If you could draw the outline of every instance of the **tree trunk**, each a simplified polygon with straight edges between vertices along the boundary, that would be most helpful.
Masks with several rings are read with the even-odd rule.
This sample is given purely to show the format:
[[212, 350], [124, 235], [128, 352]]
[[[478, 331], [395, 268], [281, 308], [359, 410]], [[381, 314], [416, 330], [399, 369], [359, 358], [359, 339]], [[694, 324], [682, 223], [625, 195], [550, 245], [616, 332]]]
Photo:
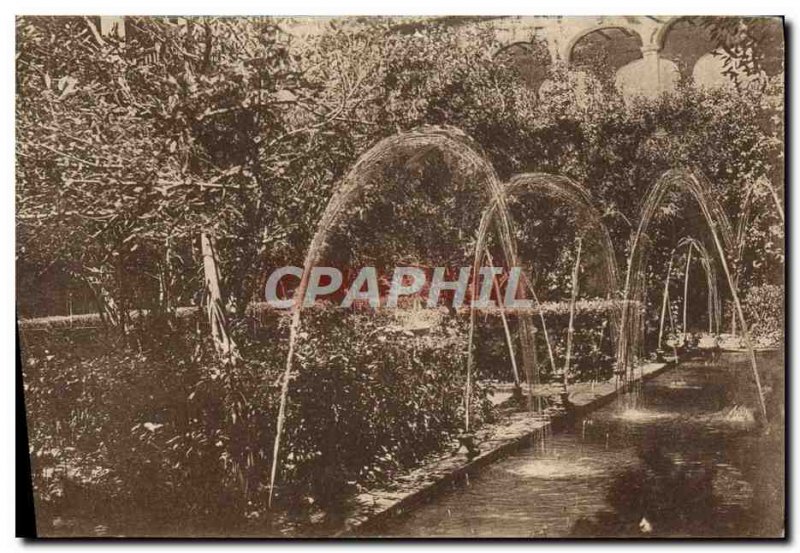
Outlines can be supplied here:
[[164, 247], [164, 257], [159, 274], [159, 307], [164, 314], [171, 315], [174, 313], [174, 307], [172, 295], [173, 276], [172, 271], [172, 256], [171, 239], [166, 237]]
[[235, 364], [239, 357], [237, 347], [235, 343], [228, 333], [227, 324], [222, 296], [219, 283], [219, 274], [216, 255], [213, 240], [207, 233], [201, 233], [201, 250], [203, 262], [207, 314], [211, 332], [211, 336], [216, 350], [221, 359], [225, 363]]
[[99, 275], [99, 271], [92, 271], [89, 273], [84, 273], [79, 276], [87, 285], [93, 293], [97, 307], [99, 315], [105, 326], [109, 328], [119, 328], [121, 321], [121, 314], [117, 304], [110, 292]]

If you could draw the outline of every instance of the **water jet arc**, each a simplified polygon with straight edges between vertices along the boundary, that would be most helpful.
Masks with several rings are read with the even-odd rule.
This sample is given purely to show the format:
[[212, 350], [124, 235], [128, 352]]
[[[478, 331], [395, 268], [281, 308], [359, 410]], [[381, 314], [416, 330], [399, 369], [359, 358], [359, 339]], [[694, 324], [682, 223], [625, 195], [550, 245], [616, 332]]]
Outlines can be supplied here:
[[[477, 174], [487, 194], [487, 203], [497, 202], [500, 212], [504, 214], [505, 206], [502, 196], [502, 187], [492, 165], [488, 162], [479, 145], [463, 132], [453, 127], [435, 126], [425, 126], [385, 138], [361, 155], [348, 173], [338, 184], [322, 216], [308, 248], [303, 267], [303, 273], [293, 298], [292, 315], [289, 334], [289, 347], [282, 379], [280, 400], [273, 451], [268, 503], [271, 507], [276, 477], [282, 432], [284, 426], [286, 407], [296, 345], [300, 327], [304, 296], [308, 287], [311, 269], [318, 263], [326, 250], [331, 233], [345, 215], [347, 208], [363, 194], [380, 191], [380, 180], [373, 182], [373, 177], [377, 177], [380, 170], [392, 162], [423, 155], [427, 152], [437, 150], [452, 157], [455, 170]], [[508, 226], [508, 217], [502, 217], [498, 226], [507, 258], [514, 258], [513, 234]], [[467, 403], [466, 422], [467, 430], [469, 425], [469, 398], [471, 375], [468, 366], [466, 391]]]
[[633, 237], [626, 275], [619, 337], [617, 373], [627, 378], [631, 368], [629, 360], [636, 345], [634, 337], [642, 323], [639, 310], [632, 315], [629, 300], [633, 298], [643, 303], [645, 291], [644, 274], [648, 249], [646, 244], [648, 227], [668, 191], [676, 189], [689, 192], [700, 209], [708, 227], [731, 294], [742, 330], [754, 378], [762, 419], [766, 421], [767, 412], [755, 355], [739, 297], [738, 291], [726, 258], [726, 252], [733, 252], [735, 247], [734, 236], [728, 217], [713, 195], [710, 184], [699, 172], [686, 169], [673, 169], [664, 173], [649, 191], [643, 203], [637, 230]]
[[[619, 291], [616, 260], [613, 245], [608, 231], [587, 189], [567, 177], [545, 173], [526, 173], [513, 176], [503, 189], [503, 195], [487, 207], [482, 217], [475, 248], [474, 275], [479, 270], [482, 259], [481, 253], [486, 247], [490, 229], [497, 215], [504, 219], [510, 217], [506, 203], [508, 198], [525, 194], [529, 194], [559, 201], [567, 205], [596, 232], [592, 238], [601, 250], [603, 266], [603, 274], [608, 300]], [[532, 321], [528, 315], [520, 318], [521, 340], [524, 354], [526, 348], [533, 348], [535, 344], [524, 342], [524, 336], [531, 336]], [[539, 314], [548, 351], [551, 368], [555, 374], [557, 370], [543, 313], [540, 309]], [[619, 324], [617, 313], [613, 312], [611, 328], [612, 336], [612, 343], [616, 344]], [[530, 279], [525, 278], [527, 287], [535, 304], [540, 305]], [[507, 255], [507, 262], [513, 266], [519, 266], [515, 248], [512, 256]], [[472, 334], [475, 323], [474, 310], [471, 310], [470, 330]], [[503, 224], [511, 229], [513, 221]], [[471, 364], [471, 347], [468, 360]]]

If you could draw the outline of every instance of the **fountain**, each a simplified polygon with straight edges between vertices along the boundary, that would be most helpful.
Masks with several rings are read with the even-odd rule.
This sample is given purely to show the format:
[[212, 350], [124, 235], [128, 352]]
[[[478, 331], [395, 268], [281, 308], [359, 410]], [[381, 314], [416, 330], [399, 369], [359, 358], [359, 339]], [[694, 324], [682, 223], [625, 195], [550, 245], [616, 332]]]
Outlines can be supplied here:
[[707, 285], [707, 292], [708, 310], [709, 318], [708, 322], [709, 328], [708, 332], [712, 335], [719, 335], [720, 331], [722, 314], [721, 301], [717, 284], [718, 280], [717, 273], [713, 258], [701, 241], [694, 240], [694, 247], [700, 254], [701, 265], [704, 269]]
[[[451, 127], [425, 126], [385, 138], [361, 155], [353, 167], [338, 184], [322, 216], [308, 248], [299, 285], [294, 293], [286, 363], [282, 378], [279, 410], [273, 451], [268, 503], [271, 507], [277, 471], [281, 439], [285, 419], [286, 407], [296, 345], [300, 329], [304, 297], [309, 284], [309, 278], [312, 268], [317, 264], [328, 247], [331, 234], [335, 227], [346, 215], [346, 209], [354, 204], [363, 194], [380, 192], [381, 181], [374, 182], [381, 169], [393, 161], [408, 159], [414, 160], [431, 151], [439, 151], [451, 157], [447, 164], [466, 174], [476, 174], [488, 197], [487, 202], [495, 206], [500, 218], [496, 223], [507, 260], [515, 260], [516, 256], [509, 218], [505, 205], [499, 180], [492, 166], [481, 152], [481, 148], [463, 132]], [[467, 368], [465, 392], [465, 433], [469, 434], [471, 381], [471, 362]], [[472, 345], [472, 327], [470, 333], [470, 349]], [[482, 255], [484, 248], [477, 250]]]
[[[662, 308], [660, 318], [657, 352], [663, 352], [662, 345], [666, 314], [669, 299], [669, 286], [674, 258], [679, 249], [688, 246], [690, 251], [696, 250], [700, 256], [700, 261], [706, 277], [708, 305], [708, 331], [710, 335], [719, 335], [721, 323], [721, 305], [717, 282], [717, 275], [713, 259], [703, 243], [691, 237], [683, 237], [671, 252], [664, 282], [664, 291], [662, 297]], [[684, 303], [684, 312], [683, 333], [686, 334], [686, 319], [687, 289], [688, 278], [685, 278]]]
[[[490, 228], [498, 232], [507, 267], [520, 267], [506, 198], [514, 194], [533, 193], [565, 202], [580, 215], [581, 220], [597, 231], [588, 236], [599, 245], [602, 255], [604, 278], [608, 299], [618, 291], [615, 256], [609, 234], [586, 189], [564, 177], [542, 173], [518, 174], [504, 187], [476, 144], [464, 132], [448, 127], [422, 127], [386, 138], [364, 153], [337, 187], [322, 216], [307, 252], [299, 285], [294, 293], [288, 352], [282, 379], [280, 400], [270, 479], [269, 506], [272, 502], [295, 350], [300, 328], [303, 302], [312, 268], [320, 261], [329, 244], [331, 233], [352, 205], [363, 195], [380, 191], [379, 171], [391, 162], [418, 159], [431, 150], [446, 154], [447, 165], [465, 174], [476, 175], [486, 194], [486, 202], [477, 233], [473, 267], [472, 298], [477, 297], [477, 275], [486, 255]], [[632, 239], [619, 320], [614, 312], [611, 329], [616, 336], [617, 374], [628, 376], [631, 355], [637, 345], [635, 333], [641, 331], [641, 308], [631, 314], [631, 304], [642, 305], [645, 287], [643, 275], [647, 256], [647, 230], [655, 212], [669, 189], [678, 188], [690, 192], [703, 212], [725, 273], [743, 331], [757, 388], [762, 416], [767, 416], [754, 354], [735, 284], [724, 253], [734, 247], [733, 235], [726, 215], [711, 195], [707, 181], [684, 169], [666, 172], [651, 189], [645, 199], [638, 228]], [[520, 314], [520, 339], [522, 347], [523, 364], [530, 388], [538, 379], [534, 327], [529, 311]], [[470, 409], [475, 321], [475, 306], [471, 303], [464, 399], [465, 410], [464, 439], [470, 435]], [[711, 303], [713, 284], [711, 258], [698, 241], [685, 242], [700, 252], [707, 275]], [[552, 367], [555, 373], [555, 364], [542, 309], [538, 309]], [[523, 274], [523, 291], [528, 290], [537, 308], [541, 306], [530, 280]], [[718, 329], [719, 313], [717, 309], [716, 318]]]
[[[585, 188], [566, 177], [544, 173], [527, 173], [513, 176], [503, 190], [504, 195], [488, 206], [482, 218], [477, 239], [474, 271], [478, 272], [482, 260], [480, 253], [486, 248], [489, 232], [495, 216], [499, 212], [503, 218], [509, 217], [504, 198], [526, 194], [533, 194], [563, 202], [574, 210], [585, 224], [595, 232], [591, 237], [600, 249], [603, 266], [603, 274], [608, 298], [617, 293], [618, 289], [617, 270], [613, 246], [608, 231], [595, 207], [590, 194]], [[539, 316], [553, 374], [558, 373], [543, 311], [539, 309]], [[531, 336], [529, 327], [533, 325], [529, 315], [524, 314], [520, 316], [521, 339], [523, 346], [523, 355], [528, 347], [536, 354], [532, 344], [526, 344], [524, 336]], [[530, 278], [524, 277], [525, 285], [532, 297], [536, 307], [541, 307]], [[526, 374], [529, 382], [538, 382], [538, 370], [534, 367], [526, 366]], [[616, 342], [615, 337], [618, 326], [617, 317], [613, 316], [611, 325], [612, 343]], [[474, 310], [472, 310], [470, 321], [470, 334], [472, 335], [474, 324]], [[517, 266], [516, 252], [512, 257], [507, 255], [510, 264]], [[471, 346], [468, 362], [471, 362]]]
[[708, 226], [711, 237], [724, 272], [735, 307], [748, 353], [757, 392], [761, 417], [766, 420], [766, 408], [754, 351], [749, 335], [735, 281], [728, 265], [726, 252], [733, 252], [735, 245], [733, 233], [727, 216], [712, 194], [710, 184], [698, 173], [682, 169], [667, 171], [651, 188], [644, 200], [638, 227], [632, 240], [626, 275], [619, 338], [617, 362], [617, 373], [623, 378], [627, 378], [632, 368], [630, 359], [637, 345], [635, 335], [643, 327], [640, 312], [631, 313], [629, 300], [633, 298], [643, 303], [645, 290], [644, 275], [648, 250], [646, 243], [648, 227], [668, 191], [677, 189], [689, 192], [699, 207]]
[[577, 251], [571, 281], [571, 292], [567, 341], [565, 361], [563, 370], [564, 400], [566, 405], [568, 401], [568, 378], [571, 356], [574, 327], [575, 305], [578, 296], [580, 264], [582, 244], [582, 238], [579, 237], [577, 241]]

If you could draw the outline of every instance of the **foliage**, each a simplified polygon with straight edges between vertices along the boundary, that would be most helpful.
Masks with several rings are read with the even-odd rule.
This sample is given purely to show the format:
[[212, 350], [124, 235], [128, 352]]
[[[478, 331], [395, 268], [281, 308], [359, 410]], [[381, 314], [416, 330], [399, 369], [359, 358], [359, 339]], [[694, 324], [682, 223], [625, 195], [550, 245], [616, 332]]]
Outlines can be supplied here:
[[[91, 335], [67, 334], [27, 336], [24, 376], [38, 514], [43, 525], [58, 524], [51, 533], [86, 535], [85, 521], [149, 535], [175, 535], [267, 531], [276, 521], [268, 515], [265, 504], [281, 372], [286, 352], [285, 325], [271, 318], [258, 331], [239, 329], [235, 335], [245, 359], [233, 374], [220, 368], [207, 341], [193, 337], [191, 321], [177, 331], [151, 320], [142, 326], [137, 349]], [[327, 508], [350, 489], [378, 482], [450, 442], [463, 425], [464, 356], [465, 342], [462, 325], [446, 319], [420, 335], [407, 331], [392, 320], [335, 312], [309, 312], [297, 357], [302, 360], [292, 381], [285, 444], [277, 500], [302, 521], [319, 506]], [[492, 415], [483, 389], [475, 387], [473, 424]]]
[[[633, 229], [644, 193], [667, 169], [686, 166], [700, 169], [713, 184], [715, 193], [734, 221], [742, 214], [745, 201], [756, 202], [746, 223], [744, 259], [738, 260], [744, 283], [772, 278], [783, 262], [781, 226], [767, 189], [757, 184], [762, 177], [773, 183], [783, 182], [783, 129], [779, 100], [783, 91], [775, 79], [764, 90], [698, 89], [685, 82], [678, 91], [653, 100], [623, 101], [616, 92], [591, 75], [560, 64], [549, 67], [549, 78], [538, 92], [530, 89], [513, 68], [494, 61], [489, 54], [497, 46], [489, 29], [477, 28], [463, 41], [454, 29], [432, 25], [411, 34], [382, 31], [341, 31], [321, 37], [317, 56], [334, 58], [369, 74], [383, 85], [363, 100], [358, 121], [375, 121], [380, 134], [412, 128], [421, 124], [449, 124], [464, 130], [482, 146], [502, 178], [516, 172], [543, 171], [569, 176], [590, 189], [616, 244], [624, 246]], [[563, 230], [573, 225], [568, 212], [551, 202], [540, 208], [541, 199], [533, 198], [521, 202], [516, 220], [523, 257], [537, 273], [549, 279], [554, 269], [546, 255], [565, 250], [574, 238]], [[709, 234], [696, 208], [683, 195], [672, 194], [661, 210], [661, 222], [655, 231], [653, 251], [669, 252], [679, 238], [674, 221], [684, 219], [680, 232], [704, 238]], [[347, 131], [356, 152], [359, 144], [370, 144], [370, 125], [353, 124]], [[617, 253], [618, 264], [624, 268], [627, 254], [622, 246]], [[653, 258], [655, 268], [667, 263], [662, 254]], [[390, 233], [394, 240], [402, 240], [406, 233]], [[354, 241], [368, 240], [362, 232]]]
[[[588, 187], [615, 244], [617, 265], [623, 269], [645, 191], [668, 169], [688, 166], [702, 171], [740, 233], [736, 252], [727, 252], [757, 335], [781, 337], [782, 288], [784, 262], [783, 223], [774, 205], [783, 201], [783, 84], [779, 77], [767, 78], [762, 88], [699, 90], [684, 82], [676, 92], [653, 99], [623, 100], [597, 68], [550, 64], [536, 75], [537, 91], [514, 64], [493, 57], [499, 46], [492, 27], [481, 23], [467, 30], [434, 23], [408, 28], [386, 25], [338, 27], [304, 45], [293, 43], [274, 20], [259, 18], [131, 18], [127, 40], [101, 36], [90, 18], [17, 18], [17, 289], [37, 290], [46, 282], [68, 286], [81, 311], [100, 311], [107, 323], [122, 318], [123, 333], [24, 335], [26, 397], [40, 513], [53, 520], [85, 517], [93, 504], [97, 520], [136, 520], [146, 532], [174, 534], [189, 526], [209, 533], [233, 520], [245, 533], [251, 525], [271, 525], [264, 508], [280, 376], [286, 356], [286, 322], [249, 320], [245, 306], [259, 296], [266, 268], [299, 263], [336, 184], [366, 149], [387, 136], [425, 124], [452, 125], [472, 136], [503, 180], [516, 173], [541, 171], [565, 175]], [[301, 519], [340, 500], [344, 492], [379, 480], [445, 446], [463, 422], [464, 327], [450, 318], [419, 334], [382, 314], [323, 312], [306, 316], [293, 377], [278, 501]], [[471, 255], [482, 200], [470, 175], [451, 170], [445, 153], [430, 152], [384, 169], [385, 193], [357, 205], [333, 238], [341, 263], [461, 263]], [[569, 295], [575, 238], [590, 232], [565, 205], [526, 195], [510, 201], [521, 257], [543, 302], [563, 302]], [[236, 367], [220, 366], [197, 319], [171, 316], [179, 307], [202, 303], [200, 231], [215, 235], [233, 333], [242, 355]], [[667, 196], [650, 231], [649, 283], [662, 282], [670, 251], [684, 235], [709, 240], [704, 220], [690, 198], [676, 192]], [[578, 312], [572, 376], [581, 380], [608, 376], [612, 352], [602, 312]], [[504, 334], [496, 318], [478, 326], [478, 376], [510, 378]], [[597, 280], [600, 252], [586, 241], [579, 301], [607, 295]], [[546, 314], [558, 366], [563, 364], [566, 320], [563, 310]], [[59, 314], [20, 295], [20, 315]], [[491, 416], [480, 385], [473, 402], [478, 419]], [[544, 379], [553, 377], [540, 332], [538, 357]], [[651, 331], [661, 298], [659, 285], [648, 295]], [[147, 317], [127, 317], [130, 308], [149, 308]], [[724, 46], [737, 56], [746, 40]], [[753, 71], [769, 62], [754, 52]], [[499, 246], [490, 244], [495, 260], [503, 259]], [[64, 299], [53, 291], [51, 308]]]
[[[347, 316], [334, 312], [319, 314], [304, 335], [298, 355], [300, 366], [294, 381], [288, 426], [289, 462], [282, 477], [291, 482], [304, 483], [306, 493], [325, 506], [342, 497], [341, 490], [349, 485], [380, 482], [398, 469], [413, 465], [452, 440], [455, 430], [463, 428], [463, 406], [466, 336], [464, 324], [447, 317], [426, 331], [412, 331], [392, 319], [367, 315]], [[472, 424], [477, 424], [491, 414], [483, 390], [479, 388], [473, 401]]]
[[[248, 493], [241, 472], [245, 464], [233, 468], [225, 465], [240, 463], [250, 445], [268, 439], [275, 422], [269, 399], [270, 388], [260, 385], [265, 377], [257, 364], [241, 369], [239, 387], [252, 409], [246, 422], [232, 420], [231, 389], [208, 351], [197, 348], [191, 332], [174, 333], [161, 326], [161, 334], [141, 334], [141, 349], [133, 350], [110, 338], [90, 346], [96, 336], [65, 335], [61, 344], [51, 338], [40, 338], [27, 344], [24, 375], [33, 462], [34, 485], [37, 492], [37, 513], [45, 529], [52, 521], [81, 534], [91, 530], [80, 526], [87, 520], [113, 528], [130, 522], [139, 533], [156, 535], [180, 533], [180, 528], [202, 528], [206, 525], [231, 523], [239, 527], [247, 510]], [[61, 527], [48, 530], [57, 533], [66, 531]], [[242, 441], [243, 431], [252, 434]]]
[[745, 316], [750, 328], [750, 332], [755, 341], [762, 345], [773, 345], [780, 344], [783, 340], [785, 328], [785, 291], [782, 285], [766, 285], [751, 287], [744, 299], [744, 306]]
[[[602, 311], [581, 310], [579, 305], [576, 311], [570, 366], [568, 374], [570, 382], [604, 381], [613, 375], [614, 348], [608, 315]], [[479, 368], [479, 378], [496, 379], [502, 381], [511, 381], [513, 371], [501, 321], [496, 317], [488, 317], [479, 323], [477, 330], [476, 364]], [[538, 329], [537, 338], [537, 356], [540, 382], [562, 382], [565, 360], [568, 325], [568, 310], [550, 311], [546, 316], [547, 329], [553, 351], [556, 371], [552, 367], [538, 317], [534, 321]], [[526, 382], [517, 330], [513, 327], [512, 336], [514, 342], [516, 360], [522, 383]]]
[[[489, 25], [479, 24], [468, 30], [432, 23], [410, 29], [354, 25], [335, 28], [304, 46], [293, 44], [271, 20], [197, 18], [180, 25], [161, 19], [133, 18], [134, 37], [124, 42], [94, 35], [90, 22], [81, 18], [20, 18], [17, 22], [18, 40], [19, 274], [33, 287], [39, 274], [64, 267], [86, 280], [95, 275], [119, 304], [129, 304], [131, 295], [158, 308], [164, 302], [158, 286], [167, 288], [174, 304], [198, 303], [196, 232], [212, 230], [218, 241], [225, 287], [240, 313], [259, 290], [264, 268], [299, 262], [334, 185], [363, 150], [385, 136], [424, 124], [448, 124], [462, 129], [480, 144], [503, 179], [523, 171], [545, 171], [568, 176], [589, 187], [612, 235], [620, 267], [643, 193], [666, 169], [682, 166], [702, 168], [732, 219], [744, 214], [746, 191], [752, 189], [744, 255], [738, 264], [743, 286], [771, 279], [782, 262], [782, 227], [760, 178], [776, 184], [783, 180], [781, 86], [775, 79], [764, 90], [700, 90], [687, 86], [662, 98], [627, 103], [589, 72], [558, 64], [548, 66], [542, 91], [532, 90], [513, 65], [492, 58], [499, 46]], [[345, 241], [356, 246], [378, 230], [374, 241], [392, 240], [392, 250], [428, 248], [416, 256], [449, 259], [455, 240], [462, 251], [469, 251], [474, 222], [452, 215], [467, 211], [457, 203], [474, 192], [454, 181], [454, 206], [443, 206], [440, 197], [424, 198], [453, 176], [442, 173], [442, 161], [426, 160], [415, 192], [404, 191], [374, 206], [364, 205], [366, 218]], [[546, 253], [568, 250], [570, 215], [561, 205], [537, 212], [535, 201], [525, 200], [517, 218], [524, 258], [537, 274], [550, 281], [555, 268]], [[662, 209], [663, 223], [653, 236], [656, 251], [669, 251], [677, 238], [674, 220], [697, 210], [675, 194]], [[402, 222], [417, 229], [422, 221], [436, 221], [430, 235], [448, 238], [435, 241], [416, 238]], [[705, 237], [702, 221], [693, 218], [685, 233]], [[381, 205], [403, 210], [387, 225]], [[408, 170], [401, 167], [386, 176], [400, 184]], [[159, 64], [143, 61], [158, 44]], [[69, 236], [56, 245], [47, 235]], [[663, 254], [652, 259], [656, 267], [664, 263]], [[38, 129], [51, 128], [43, 138]]]
[[725, 74], [733, 79], [739, 86], [743, 76], [747, 78], [780, 75], [784, 68], [784, 46], [783, 25], [778, 17], [698, 17], [693, 19], [708, 30], [724, 59]]
[[[325, 103], [315, 101], [315, 86], [304, 82], [285, 38], [271, 20], [199, 17], [178, 25], [165, 18], [131, 18], [131, 39], [100, 36], [90, 18], [33, 18], [17, 19], [17, 81], [18, 160], [17, 199], [20, 236], [18, 255], [22, 275], [64, 267], [67, 272], [97, 288], [108, 288], [119, 304], [129, 306], [133, 296], [162, 308], [163, 297], [156, 299], [158, 286], [171, 289], [174, 303], [190, 303], [198, 287], [194, 266], [181, 270], [187, 256], [197, 257], [195, 240], [200, 230], [212, 232], [231, 247], [224, 249], [229, 293], [237, 302], [247, 302], [242, 290], [253, 281], [252, 271], [269, 231], [268, 224], [286, 208], [292, 183], [290, 167], [303, 167], [309, 155], [307, 134], [335, 115]], [[48, 238], [56, 234], [64, 238], [56, 243]], [[182, 298], [178, 284], [187, 280]]]

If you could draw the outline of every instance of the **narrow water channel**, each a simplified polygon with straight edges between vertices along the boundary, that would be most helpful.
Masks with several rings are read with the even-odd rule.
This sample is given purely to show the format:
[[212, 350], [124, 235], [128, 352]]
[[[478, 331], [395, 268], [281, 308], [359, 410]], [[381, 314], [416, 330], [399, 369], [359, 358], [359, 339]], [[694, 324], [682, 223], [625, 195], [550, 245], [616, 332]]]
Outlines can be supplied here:
[[373, 535], [419, 537], [647, 537], [781, 536], [784, 527], [784, 384], [782, 351], [759, 355], [760, 372], [767, 394], [770, 424], [768, 432], [756, 428], [751, 416], [757, 406], [745, 356], [725, 353], [715, 365], [705, 361], [685, 362], [645, 383], [639, 394], [624, 396], [555, 433], [543, 444], [536, 444], [490, 466], [461, 485], [375, 530]]

